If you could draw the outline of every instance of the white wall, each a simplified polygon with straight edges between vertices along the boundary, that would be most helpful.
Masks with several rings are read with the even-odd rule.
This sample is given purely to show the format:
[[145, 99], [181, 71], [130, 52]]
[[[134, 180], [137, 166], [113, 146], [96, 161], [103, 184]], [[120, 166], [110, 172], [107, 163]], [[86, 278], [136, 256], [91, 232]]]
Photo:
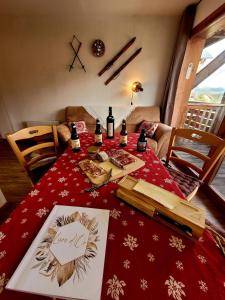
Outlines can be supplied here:
[[207, 17], [218, 8], [222, 5], [224, 4], [224, 0], [202, 0], [198, 6], [197, 8], [196, 15], [193, 28], [194, 27], [204, 20]]
[[7, 111], [4, 101], [0, 94], [0, 138], [4, 137], [4, 135], [8, 133], [13, 131], [13, 128], [12, 123], [8, 114], [8, 109]]
[[[12, 129], [16, 130], [22, 127], [24, 121], [31, 120], [62, 120], [64, 116], [62, 109], [69, 105], [88, 105], [123, 106], [130, 105], [130, 91], [129, 87], [132, 82], [138, 80], [143, 83], [144, 91], [136, 99], [136, 104], [145, 106], [150, 105], [160, 105], [164, 86], [173, 50], [179, 18], [175, 17], [156, 16], [144, 17], [120, 17], [94, 18], [88, 17], [80, 19], [62, 18], [56, 18], [44, 16], [36, 17], [23, 17], [3, 16], [0, 21], [1, 46], [0, 51], [0, 92], [6, 108], [12, 122]], [[68, 66], [73, 58], [73, 53], [68, 43], [75, 33], [83, 43], [79, 55], [86, 67], [87, 73], [83, 72], [78, 63], [72, 71], [68, 73]], [[100, 70], [125, 43], [134, 36], [138, 37], [133, 45], [120, 59], [112, 69], [99, 78], [97, 74]], [[121, 74], [116, 80], [105, 86], [104, 81], [139, 47], [143, 48], [139, 55]], [[95, 58], [90, 51], [91, 44], [95, 38], [100, 38], [105, 42], [106, 50], [105, 55], [100, 58]], [[0, 130], [4, 127], [0, 118]]]

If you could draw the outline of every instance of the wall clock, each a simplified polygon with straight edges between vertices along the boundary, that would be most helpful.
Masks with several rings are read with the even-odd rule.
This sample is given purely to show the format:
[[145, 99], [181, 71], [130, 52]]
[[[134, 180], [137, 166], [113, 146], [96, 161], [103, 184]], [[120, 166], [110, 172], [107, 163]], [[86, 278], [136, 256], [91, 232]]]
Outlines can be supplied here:
[[98, 39], [94, 41], [92, 45], [92, 52], [94, 56], [99, 57], [103, 56], [105, 52], [105, 46], [103, 41]]

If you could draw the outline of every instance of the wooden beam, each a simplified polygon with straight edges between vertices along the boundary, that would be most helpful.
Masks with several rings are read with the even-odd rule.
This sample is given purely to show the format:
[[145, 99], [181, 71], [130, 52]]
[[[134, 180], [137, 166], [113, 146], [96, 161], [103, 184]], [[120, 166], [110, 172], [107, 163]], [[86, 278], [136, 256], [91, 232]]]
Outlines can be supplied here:
[[[172, 118], [171, 126], [176, 127], [181, 127], [184, 123], [186, 117], [186, 113], [188, 104], [188, 101], [193, 84], [194, 83], [197, 69], [205, 42], [204, 38], [196, 36], [196, 37], [191, 38], [188, 42], [184, 59], [179, 77], [178, 82], [177, 89], [175, 97], [175, 103]], [[192, 70], [188, 71], [191, 66]]]
[[220, 54], [204, 68], [200, 71], [197, 73], [193, 87], [194, 88], [199, 85], [199, 84], [213, 73], [221, 66], [225, 63], [225, 50]]
[[215, 34], [215, 32], [219, 31], [224, 29], [225, 21], [225, 3], [223, 4], [211, 14], [196, 26], [193, 28], [191, 36], [200, 36], [207, 39]]

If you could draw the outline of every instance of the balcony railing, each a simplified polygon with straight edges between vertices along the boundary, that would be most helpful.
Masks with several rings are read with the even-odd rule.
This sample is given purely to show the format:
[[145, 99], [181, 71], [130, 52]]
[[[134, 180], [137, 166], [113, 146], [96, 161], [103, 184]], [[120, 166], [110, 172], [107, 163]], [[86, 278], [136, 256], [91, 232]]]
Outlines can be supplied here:
[[216, 134], [223, 119], [225, 112], [225, 104], [217, 104], [201, 103], [197, 103], [189, 102], [183, 127], [185, 128], [189, 128], [202, 130], [208, 132], [214, 133]]

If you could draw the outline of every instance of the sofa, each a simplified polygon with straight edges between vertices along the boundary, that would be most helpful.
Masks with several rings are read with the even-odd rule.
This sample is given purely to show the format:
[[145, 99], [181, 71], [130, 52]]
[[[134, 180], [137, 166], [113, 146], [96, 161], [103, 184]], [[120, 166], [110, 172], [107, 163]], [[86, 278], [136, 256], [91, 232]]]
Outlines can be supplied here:
[[[157, 122], [158, 126], [152, 139], [147, 138], [148, 142], [148, 146], [149, 144], [160, 159], [166, 156], [167, 151], [171, 132], [172, 128], [171, 127], [160, 122], [160, 108], [156, 106], [152, 107], [136, 107], [131, 113], [126, 120], [128, 135], [130, 131], [131, 132], [136, 132], [138, 127], [142, 122], [143, 120], [148, 121]], [[65, 108], [65, 119], [67, 123], [81, 121], [85, 121], [88, 131], [93, 132], [95, 131], [96, 121], [85, 109], [84, 107], [80, 106], [70, 106]], [[120, 127], [115, 129], [117, 133], [120, 131]]]

